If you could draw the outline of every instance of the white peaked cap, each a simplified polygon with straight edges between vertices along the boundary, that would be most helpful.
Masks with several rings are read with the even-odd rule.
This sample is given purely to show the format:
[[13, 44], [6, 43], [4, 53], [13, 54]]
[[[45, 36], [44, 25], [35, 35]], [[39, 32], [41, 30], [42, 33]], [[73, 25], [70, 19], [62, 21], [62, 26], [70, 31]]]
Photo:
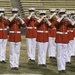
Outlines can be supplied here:
[[59, 13], [64, 12], [66, 12], [66, 9], [62, 8], [60, 10], [59, 8]]
[[40, 10], [39, 13], [40, 14], [44, 13], [45, 15], [46, 13], [46, 11], [44, 10]]
[[18, 8], [12, 8], [12, 11], [18, 11]]
[[50, 11], [54, 11], [53, 12], [57, 10], [55, 8], [51, 8]]
[[4, 8], [0, 8], [0, 11], [5, 11], [5, 9]]
[[72, 11], [70, 12], [74, 14], [75, 12], [75, 11]]
[[5, 11], [4, 7], [3, 9], [2, 7], [2, 11]]
[[28, 8], [28, 10], [33, 10], [34, 12], [35, 8]]
[[66, 14], [71, 14], [71, 11], [66, 11]]

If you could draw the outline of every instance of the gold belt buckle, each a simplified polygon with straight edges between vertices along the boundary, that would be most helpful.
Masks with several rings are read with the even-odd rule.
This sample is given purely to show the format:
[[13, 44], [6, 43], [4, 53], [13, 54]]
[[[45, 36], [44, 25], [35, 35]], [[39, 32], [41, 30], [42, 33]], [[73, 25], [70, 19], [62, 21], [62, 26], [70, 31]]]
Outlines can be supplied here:
[[17, 31], [14, 32], [17, 33]]
[[4, 28], [1, 29], [4, 30]]
[[34, 25], [33, 28], [34, 29], [35, 29]]
[[42, 32], [45, 33], [45, 31]]
[[35, 27], [32, 28], [35, 29]]
[[65, 32], [62, 33], [65, 34]]

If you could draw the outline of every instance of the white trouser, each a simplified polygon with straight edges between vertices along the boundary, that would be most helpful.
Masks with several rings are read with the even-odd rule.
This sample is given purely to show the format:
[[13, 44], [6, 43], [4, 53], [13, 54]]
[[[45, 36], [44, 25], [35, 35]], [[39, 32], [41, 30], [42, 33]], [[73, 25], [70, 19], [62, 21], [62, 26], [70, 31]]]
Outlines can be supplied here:
[[56, 57], [56, 48], [55, 37], [49, 37], [48, 50], [48, 56], [51, 57]]
[[30, 59], [35, 60], [36, 48], [36, 38], [26, 38], [27, 49], [28, 57], [28, 61]]
[[46, 64], [46, 55], [48, 46], [48, 42], [37, 42], [38, 50], [38, 64]]
[[19, 62], [20, 54], [20, 50], [21, 42], [10, 42], [10, 66], [11, 68], [15, 67], [19, 67]]
[[70, 40], [69, 43], [70, 41], [71, 51], [71, 56], [74, 56], [74, 40]]
[[75, 36], [74, 39], [74, 46], [73, 44], [74, 52], [74, 57], [75, 55]]
[[72, 42], [70, 41], [69, 41], [67, 49], [67, 58], [66, 62], [71, 62], [71, 52], [72, 48], [70, 43]]
[[58, 70], [60, 71], [61, 70], [65, 70], [66, 68], [66, 56], [67, 48], [67, 44], [58, 43], [56, 44], [57, 50], [57, 60]]
[[0, 39], [0, 61], [4, 60], [5, 62], [6, 58], [6, 51], [7, 39]]

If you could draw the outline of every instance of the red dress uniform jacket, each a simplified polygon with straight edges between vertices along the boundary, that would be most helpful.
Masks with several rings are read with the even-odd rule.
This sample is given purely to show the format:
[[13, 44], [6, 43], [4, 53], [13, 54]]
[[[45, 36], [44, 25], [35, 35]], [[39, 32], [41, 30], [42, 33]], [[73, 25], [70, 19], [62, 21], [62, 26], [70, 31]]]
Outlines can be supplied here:
[[[48, 32], [48, 36], [51, 37], [56, 37], [56, 28], [54, 24], [53, 27], [54, 28], [50, 28], [49, 26]], [[52, 23], [55, 21], [56, 21], [56, 17], [52, 17], [54, 18], [48, 20]]]
[[73, 29], [74, 33], [74, 38], [75, 36], [75, 25], [74, 23]]
[[0, 39], [7, 39], [8, 34], [7, 30], [7, 26], [9, 23], [9, 21], [3, 18], [0, 18]]
[[48, 42], [48, 24], [44, 21], [40, 22], [42, 23], [35, 22], [38, 24], [36, 24], [37, 26], [37, 42]]
[[26, 26], [25, 22], [22, 26], [20, 21], [21, 20], [19, 20], [15, 18], [15, 20], [14, 18], [12, 22], [10, 22], [9, 29], [9, 42], [20, 42], [21, 40], [21, 30], [20, 32], [21, 27], [22, 27]]
[[26, 34], [26, 38], [36, 38], [37, 36], [37, 28], [35, 22], [36, 24], [37, 19], [33, 18], [30, 19], [30, 20], [27, 18], [24, 20], [27, 26]]
[[58, 43], [62, 43], [66, 44], [69, 43], [68, 34], [67, 30], [68, 22], [67, 20], [63, 19], [61, 22], [56, 25], [57, 31], [57, 33], [55, 42]]

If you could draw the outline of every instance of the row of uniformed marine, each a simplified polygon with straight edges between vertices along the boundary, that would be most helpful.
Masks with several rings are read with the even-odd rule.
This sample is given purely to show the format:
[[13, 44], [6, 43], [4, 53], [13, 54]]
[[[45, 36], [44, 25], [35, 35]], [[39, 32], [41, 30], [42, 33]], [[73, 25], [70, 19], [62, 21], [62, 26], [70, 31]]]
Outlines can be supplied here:
[[[31, 61], [35, 61], [36, 49], [36, 42], [37, 40], [38, 54], [38, 65], [41, 66], [46, 66], [46, 58], [47, 48], [48, 50], [48, 56], [51, 58], [56, 58], [57, 60], [58, 71], [61, 72], [65, 72], [66, 70], [66, 62], [70, 63], [71, 61], [71, 56], [74, 56], [75, 50], [74, 43], [75, 45], [75, 16], [73, 11], [67, 11], [67, 13], [65, 9], [59, 9], [57, 13], [55, 8], [51, 9], [50, 8], [50, 13], [49, 18], [46, 14], [46, 11], [44, 10], [40, 10], [39, 12], [40, 16], [38, 18], [35, 13], [35, 8], [29, 8], [29, 16], [27, 16], [24, 20], [20, 17], [18, 13], [18, 9], [17, 8], [13, 8], [12, 11], [12, 17], [9, 18], [9, 19], [4, 15], [5, 9], [1, 8], [0, 11], [0, 62], [5, 62], [6, 58], [5, 53], [6, 55], [6, 49], [7, 39], [8, 37], [10, 48], [10, 65], [11, 69], [18, 69], [19, 67], [20, 50], [21, 42], [21, 30], [20, 32], [21, 27], [25, 27], [27, 28], [26, 33], [26, 42], [27, 46], [28, 60]], [[7, 29], [7, 25], [9, 28], [9, 38], [8, 36]]]

